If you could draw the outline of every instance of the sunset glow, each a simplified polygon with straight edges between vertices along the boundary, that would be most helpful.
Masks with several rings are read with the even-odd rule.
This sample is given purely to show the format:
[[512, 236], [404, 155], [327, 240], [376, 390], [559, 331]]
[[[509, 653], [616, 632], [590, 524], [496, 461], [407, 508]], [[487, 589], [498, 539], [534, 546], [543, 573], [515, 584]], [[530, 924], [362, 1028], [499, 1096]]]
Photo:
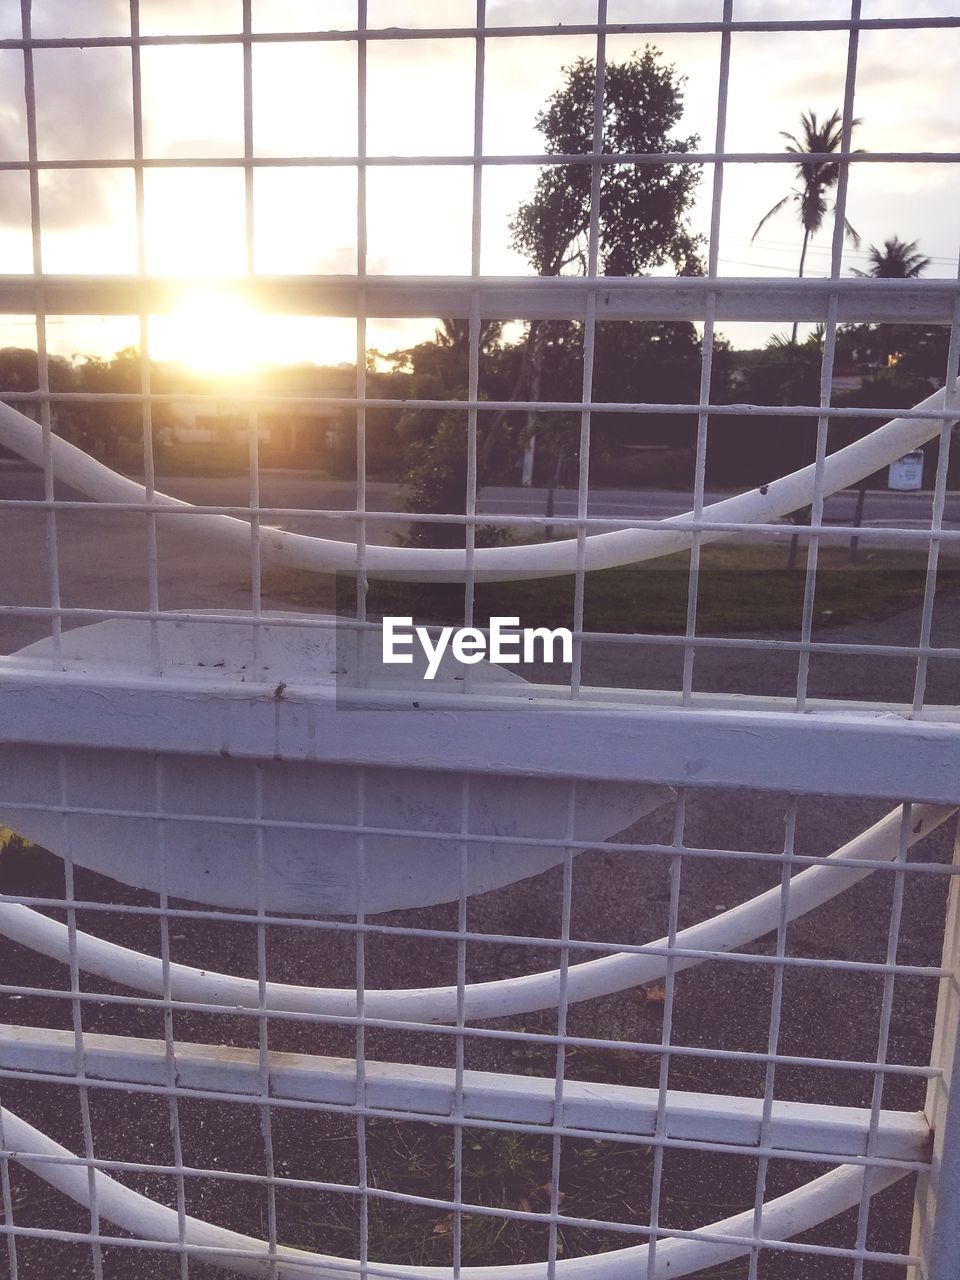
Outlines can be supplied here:
[[262, 357], [257, 335], [264, 318], [243, 299], [224, 290], [198, 287], [185, 295], [178, 308], [169, 316], [154, 319], [155, 335], [153, 345], [159, 358], [176, 361], [206, 373], [238, 375], [256, 365]]
[[150, 349], [155, 360], [178, 363], [204, 374], [233, 378], [269, 365], [306, 363], [337, 364], [352, 361], [356, 350], [356, 327], [353, 321], [338, 318], [277, 315], [260, 312], [240, 294], [221, 287], [198, 285], [189, 289], [171, 313], [152, 317], [150, 328]]

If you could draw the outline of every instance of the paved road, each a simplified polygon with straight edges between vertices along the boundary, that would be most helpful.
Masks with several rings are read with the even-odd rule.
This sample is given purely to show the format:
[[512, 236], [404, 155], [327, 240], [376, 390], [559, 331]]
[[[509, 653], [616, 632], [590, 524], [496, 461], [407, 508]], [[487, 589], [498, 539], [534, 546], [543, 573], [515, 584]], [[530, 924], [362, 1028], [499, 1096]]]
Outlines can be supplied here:
[[[661, 490], [609, 489], [604, 488], [591, 493], [588, 514], [600, 518], [663, 518], [684, 513], [692, 508], [691, 493]], [[910, 525], [929, 521], [931, 502], [930, 494], [899, 493], [886, 491], [871, 491], [866, 498], [863, 515], [865, 524]], [[488, 487], [482, 492], [481, 509], [485, 512], [539, 514], [545, 512], [546, 490]], [[855, 514], [857, 496], [855, 491], [844, 491], [828, 498], [825, 503], [825, 520], [836, 524], [852, 522]], [[576, 490], [560, 489], [555, 494], [555, 514], [562, 516], [575, 516], [577, 509]], [[946, 518], [956, 524], [960, 521], [960, 494], [951, 494], [947, 501]], [[731, 490], [710, 490], [705, 493], [705, 504], [711, 504], [731, 495]]]
[[[297, 529], [342, 529], [342, 525], [323, 521], [312, 513], [318, 510], [354, 510], [357, 492], [353, 482], [321, 479], [312, 473], [288, 470], [264, 470], [261, 479], [262, 506], [302, 509], [304, 516], [278, 516], [276, 523]], [[693, 506], [690, 492], [655, 489], [603, 488], [592, 492], [587, 513], [599, 518], [657, 519], [684, 513]], [[871, 490], [867, 495], [863, 516], [866, 526], [929, 524], [931, 494]], [[249, 501], [248, 480], [242, 476], [215, 478], [177, 476], [158, 479], [158, 488], [190, 502], [242, 506]], [[521, 488], [517, 486], [485, 486], [478, 497], [481, 513], [539, 515], [546, 513], [547, 491], [543, 488]], [[42, 497], [40, 474], [35, 468], [0, 462], [0, 499], [28, 499]], [[367, 486], [367, 504], [370, 511], [399, 510], [402, 499], [398, 484], [371, 480]], [[826, 498], [824, 515], [828, 523], [844, 524], [854, 521], [857, 492], [848, 490]], [[555, 492], [554, 507], [556, 517], [577, 515], [577, 491], [561, 488]], [[960, 492], [948, 494], [945, 515], [947, 524], [960, 527]], [[373, 521], [369, 532], [370, 540], [388, 542], [390, 534]], [[733, 490], [707, 490], [705, 500], [708, 505], [731, 495]], [[83, 499], [81, 495], [64, 491], [57, 496]]]

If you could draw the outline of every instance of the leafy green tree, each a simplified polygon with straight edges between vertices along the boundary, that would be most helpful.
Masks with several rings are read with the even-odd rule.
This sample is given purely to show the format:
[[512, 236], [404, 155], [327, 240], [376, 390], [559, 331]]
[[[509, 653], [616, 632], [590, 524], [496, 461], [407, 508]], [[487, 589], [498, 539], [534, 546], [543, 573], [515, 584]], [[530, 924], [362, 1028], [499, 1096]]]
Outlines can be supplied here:
[[[28, 348], [7, 347], [0, 349], [0, 399], [4, 393], [37, 391], [39, 387], [39, 368], [37, 352]], [[48, 356], [47, 369], [49, 387], [53, 391], [71, 391], [75, 385], [74, 369], [68, 361], [61, 356]], [[67, 436], [71, 434], [71, 413], [68, 406], [54, 402], [51, 408], [51, 418], [54, 431]], [[39, 420], [39, 406], [35, 403], [13, 400], [13, 407]], [[7, 452], [0, 445], [0, 457]]]
[[[699, 239], [689, 227], [688, 217], [700, 178], [699, 166], [673, 161], [650, 165], [617, 161], [602, 164], [599, 171], [598, 268], [608, 275], [635, 275], [671, 262], [679, 274], [700, 274]], [[604, 154], [683, 154], [696, 148], [698, 137], [679, 135], [684, 80], [656, 49], [651, 47], [605, 67], [601, 145]], [[520, 206], [510, 226], [511, 239], [539, 275], [583, 274], [588, 265], [593, 165], [561, 162], [541, 170], [530, 198]], [[481, 333], [482, 393], [500, 400], [579, 399], [582, 382], [583, 328], [579, 323], [532, 321], [519, 344], [504, 343], [498, 327]], [[656, 400], [665, 385], [665, 372], [679, 361], [696, 394], [700, 349], [693, 325], [604, 324], [605, 340], [597, 343], [595, 385], [611, 398]], [[407, 442], [410, 509], [456, 513], [464, 509], [466, 430], [464, 413], [418, 410], [403, 416], [399, 429]], [[576, 468], [579, 414], [538, 416], [506, 411], [481, 414], [480, 478], [482, 482], [515, 466], [517, 453], [534, 434], [541, 442], [540, 472], [546, 479]], [[586, 58], [565, 68], [563, 81], [536, 118], [547, 155], [587, 155], [593, 150], [597, 66]], [[411, 396], [446, 400], [463, 394], [467, 382], [468, 330], [465, 322], [446, 322], [434, 341], [405, 353], [403, 367], [411, 373]], [[636, 428], [636, 421], [615, 424], [604, 417], [597, 425], [598, 448], [613, 448], [618, 437]], [[418, 541], [440, 538], [442, 525], [419, 525], [412, 535]]]
[[[701, 274], [700, 239], [690, 228], [687, 220], [701, 176], [697, 166], [680, 163], [641, 164], [626, 161], [603, 163], [599, 171], [599, 206], [597, 212], [597, 268], [606, 275], [631, 276], [671, 262], [679, 274]], [[682, 116], [684, 77], [651, 45], [622, 62], [607, 62], [604, 71], [600, 150], [607, 155], [690, 153], [700, 141], [696, 135], [682, 136], [675, 132]], [[531, 197], [520, 206], [510, 226], [512, 243], [540, 276], [587, 272], [594, 166], [582, 163], [560, 163], [542, 168]], [[548, 100], [536, 121], [547, 155], [588, 155], [594, 148], [597, 76], [595, 62], [582, 57], [564, 70], [564, 82]], [[510, 399], [540, 399], [554, 323], [532, 321], [527, 329], [518, 380]], [[496, 448], [507, 415], [496, 415], [484, 441], [484, 464]], [[523, 433], [528, 437], [542, 429], [541, 421], [530, 415]]]
[[[0, 387], [6, 391], [33, 391], [39, 388], [39, 372], [37, 351], [27, 348], [8, 347], [0, 349]], [[68, 390], [74, 381], [70, 363], [60, 356], [48, 356], [48, 380], [52, 390]]]
[[[598, 326], [594, 365], [594, 395], [601, 401], [626, 403], [643, 401], [667, 404], [696, 403], [699, 399], [702, 366], [701, 343], [694, 325], [684, 322], [636, 321], [632, 322], [608, 322]], [[592, 445], [605, 460], [610, 460], [629, 445], [665, 445], [689, 447], [696, 438], [696, 412], [689, 416], [603, 413], [595, 416], [592, 428]], [[712, 397], [719, 397], [726, 385], [728, 348], [724, 338], [715, 339], [712, 373]]]
[[824, 341], [824, 328], [819, 324], [802, 342], [796, 343], [777, 332], [769, 338], [752, 373], [750, 392], [751, 401], [761, 404], [780, 405], [817, 404], [819, 400]]
[[[466, 437], [467, 431], [466, 414], [461, 410], [450, 410], [440, 416], [429, 441], [408, 454], [406, 506], [411, 513], [448, 514], [462, 514], [466, 509], [467, 461]], [[405, 541], [410, 544], [438, 547], [463, 547], [465, 543], [464, 527], [458, 523], [415, 521]], [[477, 526], [475, 536], [475, 546], [493, 546], [499, 539], [498, 529], [491, 526]]]
[[[598, 262], [603, 274], [629, 276], [671, 261], [682, 275], [696, 263], [699, 241], [685, 223], [701, 174], [694, 165], [603, 163], [599, 175]], [[673, 134], [682, 116], [684, 80], [653, 46], [621, 63], [611, 62], [605, 66], [600, 150], [605, 154], [682, 153], [694, 150], [699, 137]], [[573, 266], [586, 270], [591, 209], [592, 165], [580, 163], [549, 165], [540, 172], [532, 197], [521, 205], [511, 225], [513, 243], [540, 275], [556, 275]], [[582, 57], [565, 69], [565, 82], [550, 98], [535, 121], [548, 155], [590, 154], [594, 144], [596, 65]]]
[[[710, 443], [707, 455], [708, 481], [720, 485], [761, 484], [806, 465], [814, 459], [817, 429], [817, 417], [783, 417], [776, 413], [775, 406], [818, 405], [819, 399], [824, 337], [823, 326], [818, 326], [801, 342], [795, 342], [782, 334], [774, 334], [760, 351], [749, 353], [749, 361], [741, 356], [742, 378], [736, 386], [728, 386], [722, 394], [738, 402], [771, 407], [770, 414], [716, 415], [710, 422]], [[796, 518], [802, 520], [806, 513], [801, 511]]]
[[[457, 354], [463, 363], [465, 374], [468, 367], [471, 337], [471, 326], [469, 321], [464, 319], [443, 319], [441, 323], [441, 328], [436, 331], [436, 345], [442, 350]], [[502, 322], [489, 321], [480, 321], [478, 335], [479, 349], [480, 353], [488, 353], [499, 340], [502, 333]]]
[[[407, 492], [404, 506], [412, 513], [463, 514], [466, 504], [467, 448], [467, 415], [461, 409], [410, 409], [401, 415], [397, 430], [403, 446]], [[405, 394], [412, 399], [443, 400], [466, 399], [471, 328], [466, 320], [443, 320], [433, 342], [422, 343], [409, 350], [395, 352], [391, 357], [396, 371], [407, 374], [408, 382]], [[479, 333], [482, 382], [497, 393], [496, 374], [501, 354], [501, 325], [497, 322], [482, 322]], [[415, 545], [442, 546], [464, 546], [464, 531], [461, 525], [417, 521], [412, 526], [407, 540]], [[496, 540], [491, 530], [477, 529], [478, 546]]]
[[[122, 442], [132, 447], [142, 440], [143, 416], [141, 407], [134, 401], [116, 403], [102, 402], [80, 403], [75, 416], [76, 430], [83, 447], [115, 465], [119, 462]], [[125, 392], [138, 393], [141, 389], [141, 365], [139, 349], [128, 347], [118, 352], [109, 360], [97, 356], [85, 355], [75, 367], [78, 388], [83, 392], [99, 394]], [[155, 429], [161, 425], [156, 406], [153, 412], [153, 424]]]

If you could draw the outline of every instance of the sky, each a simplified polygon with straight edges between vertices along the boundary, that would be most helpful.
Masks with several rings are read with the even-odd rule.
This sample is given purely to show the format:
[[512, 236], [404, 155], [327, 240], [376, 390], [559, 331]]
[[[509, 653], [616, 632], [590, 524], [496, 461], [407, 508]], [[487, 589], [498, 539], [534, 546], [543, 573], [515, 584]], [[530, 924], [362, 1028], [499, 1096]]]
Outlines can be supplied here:
[[[870, 151], [960, 150], [960, 30], [862, 32], [856, 98], [856, 145]], [[369, 42], [367, 150], [370, 155], [446, 155], [472, 152], [475, 46], [471, 38]], [[254, 154], [350, 156], [356, 149], [357, 47], [354, 43], [279, 43], [253, 48]], [[726, 146], [737, 151], [779, 151], [805, 109], [825, 116], [842, 103], [847, 40], [844, 32], [733, 35]], [[145, 155], [170, 159], [240, 156], [243, 143], [242, 54], [235, 46], [144, 48], [142, 58]], [[470, 271], [470, 169], [408, 166], [368, 171], [368, 272], [375, 274], [462, 274]], [[350, 274], [356, 270], [354, 166], [262, 169], [256, 173], [254, 262], [257, 272]], [[35, 51], [39, 157], [58, 161], [130, 158], [133, 152], [130, 50], [89, 48]], [[151, 275], [231, 276], [246, 269], [242, 170], [193, 167], [146, 172], [146, 267]], [[914, 241], [932, 260], [927, 275], [956, 276], [960, 244], [960, 165], [853, 165], [846, 212], [862, 239], [861, 250], [845, 246], [843, 272], [866, 265], [866, 248], [895, 235]], [[40, 174], [43, 267], [49, 273], [123, 274], [137, 270], [134, 180], [130, 170], [66, 168]], [[268, 359], [333, 363], [354, 358], [355, 331], [351, 321], [245, 315], [205, 289], [194, 291], [176, 316], [156, 319], [150, 334], [155, 355], [223, 366], [249, 356], [251, 334]], [[596, 54], [593, 36], [488, 38], [483, 149], [503, 157], [539, 151], [535, 117], [573, 59]], [[726, 165], [719, 270], [733, 276], [796, 275], [801, 239], [794, 213], [783, 211], [750, 240], [758, 220], [792, 185], [792, 171], [783, 165]], [[652, 41], [686, 79], [681, 135], [695, 133], [713, 149], [721, 37], [709, 34], [660, 35]], [[484, 170], [481, 271], [493, 275], [528, 274], [529, 266], [509, 245], [508, 222], [536, 180], [534, 167], [508, 164]], [[129, 0], [33, 0], [35, 36], [129, 35]], [[141, 28], [151, 34], [239, 31], [241, 0], [141, 0]], [[356, 0], [253, 0], [254, 30], [276, 32], [356, 26]], [[32, 271], [28, 175], [0, 169], [0, 274]], [[107, 354], [138, 339], [134, 318], [52, 318], [47, 336], [51, 352]], [[476, 0], [368, 0], [368, 26], [472, 26]], [[0, 49], [0, 162], [26, 159], [22, 54]], [[488, 26], [595, 21], [596, 0], [487, 0]], [[722, 0], [608, 0], [609, 21], [719, 19]], [[735, 17], [844, 18], [850, 11], [846, 0], [736, 0]], [[957, 6], [942, 0], [863, 0], [863, 17], [951, 14]], [[430, 322], [369, 322], [368, 344], [388, 351], [430, 334]], [[0, 345], [34, 345], [30, 317], [0, 318]], [[708, 231], [712, 172], [707, 167], [690, 220], [696, 231]], [[20, 0], [0, 0], [0, 39], [20, 34]], [[810, 247], [807, 275], [829, 270], [830, 227]], [[644, 43], [643, 37], [610, 36], [607, 59], [623, 60]], [[729, 335], [742, 346], [764, 340], [742, 324]]]

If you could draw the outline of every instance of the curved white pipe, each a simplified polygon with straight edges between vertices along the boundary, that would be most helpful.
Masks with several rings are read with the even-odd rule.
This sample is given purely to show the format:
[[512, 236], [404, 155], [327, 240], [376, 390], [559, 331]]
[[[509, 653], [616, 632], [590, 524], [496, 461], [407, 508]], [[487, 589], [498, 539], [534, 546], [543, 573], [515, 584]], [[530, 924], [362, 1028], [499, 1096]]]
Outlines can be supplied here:
[[[860, 440], [827, 456], [823, 466], [823, 491], [826, 496], [854, 484], [940, 433], [941, 419], [896, 418]], [[813, 464], [768, 484], [703, 508], [702, 520], [735, 524], [768, 522], [813, 503], [815, 468]], [[678, 521], [690, 521], [693, 513], [663, 520], [657, 529], [631, 529], [587, 537], [585, 569], [595, 570], [637, 563], [686, 549], [691, 543], [691, 532], [671, 527]], [[540, 544], [476, 549], [473, 561], [476, 577], [491, 581], [575, 573], [578, 553], [576, 540]], [[143, 503], [147, 498], [145, 487], [116, 473], [61, 438], [51, 434], [50, 444], [53, 472], [58, 480], [101, 502]], [[358, 548], [352, 543], [260, 527], [261, 553], [266, 565], [324, 572], [356, 570]], [[466, 570], [464, 550], [367, 545], [364, 555], [365, 572], [374, 577], [429, 573], [437, 580], [462, 580]], [[246, 521], [223, 515], [198, 514], [178, 517], [178, 527], [188, 529], [207, 542], [248, 554], [251, 528]], [[39, 425], [0, 401], [0, 443], [36, 465], [43, 466], [43, 435]], [[918, 404], [917, 409], [943, 410], [946, 392], [942, 388]], [[190, 504], [157, 492], [153, 500], [158, 506], [189, 508]], [[701, 534], [702, 543], [730, 536], [720, 529]]]
[[[271, 1261], [267, 1242], [187, 1216], [184, 1227], [184, 1243], [189, 1254], [247, 1276], [295, 1280], [355, 1280], [362, 1272], [358, 1261], [279, 1246]], [[669, 1238], [658, 1241], [653, 1272], [649, 1271], [649, 1244], [556, 1262], [556, 1275], [564, 1280], [667, 1280], [730, 1261], [749, 1253], [749, 1243]], [[764, 1240], [785, 1240], [802, 1233], [860, 1202], [867, 1170], [861, 1166], [842, 1166], [763, 1206], [761, 1228]], [[88, 1169], [64, 1148], [8, 1110], [0, 1109], [4, 1146], [20, 1164], [81, 1205], [90, 1209], [92, 1200]], [[177, 1211], [158, 1204], [97, 1170], [94, 1174], [97, 1213], [142, 1240], [179, 1244], [180, 1226]], [[460, 1280], [546, 1280], [550, 1270], [546, 1262], [459, 1269]], [[402, 1280], [454, 1280], [452, 1268], [371, 1264], [365, 1274]], [[749, 1237], [755, 1229], [753, 1209], [702, 1228], [704, 1234]], [[903, 1169], [874, 1168], [870, 1181], [870, 1195], [904, 1177]], [[31, 1158], [38, 1155], [75, 1161], [61, 1165]], [[231, 1256], [230, 1250], [256, 1255], [251, 1257]]]
[[[870, 874], [871, 868], [829, 865], [837, 859], [893, 860], [899, 849], [902, 811], [899, 807], [825, 859], [791, 879], [787, 919], [795, 920]], [[777, 928], [782, 892], [778, 886], [716, 916], [678, 932], [675, 947], [713, 952], [731, 951]], [[463, 1008], [467, 1022], [557, 1007], [561, 986], [559, 969], [525, 976], [466, 985]], [[566, 998], [572, 1003], [599, 997], [660, 979], [666, 971], [667, 958], [664, 954], [616, 953], [569, 967]], [[76, 955], [79, 968], [121, 985], [162, 997], [165, 990], [163, 961], [82, 932], [76, 932]], [[365, 991], [365, 1015], [370, 1018], [419, 1022], [451, 1023], [457, 1019], [457, 987]], [[174, 1000], [251, 1008], [260, 1008], [260, 989], [257, 980], [171, 963], [168, 972]], [[71, 961], [67, 926], [20, 904], [0, 904], [0, 934], [65, 964]], [[265, 997], [267, 1011], [320, 1014], [348, 1019], [356, 1015], [357, 999], [355, 990], [318, 988], [267, 982]], [[910, 846], [947, 820], [957, 807], [919, 804], [912, 809], [907, 839]], [[674, 971], [696, 966], [702, 958], [677, 956], [673, 960]], [[663, 949], [669, 942], [665, 937], [652, 945]]]

